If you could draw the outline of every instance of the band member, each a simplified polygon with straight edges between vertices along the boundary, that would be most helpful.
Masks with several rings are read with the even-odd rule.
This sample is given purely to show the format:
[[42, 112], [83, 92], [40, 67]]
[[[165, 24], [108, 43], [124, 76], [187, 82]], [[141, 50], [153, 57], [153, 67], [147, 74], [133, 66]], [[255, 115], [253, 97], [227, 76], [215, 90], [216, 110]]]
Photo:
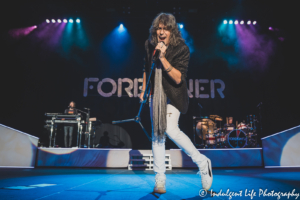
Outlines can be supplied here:
[[227, 122], [228, 123], [224, 124], [224, 128], [228, 129], [227, 130], [227, 132], [229, 132], [235, 129], [235, 125], [233, 123], [233, 117], [229, 117], [227, 118]]
[[151, 81], [151, 90], [149, 99], [150, 107], [150, 112], [152, 124], [152, 149], [154, 160], [153, 167], [155, 174], [155, 180], [154, 193], [165, 193], [166, 189], [165, 185], [166, 181], [165, 152], [165, 143], [166, 135], [193, 160], [199, 168], [199, 172], [203, 188], [207, 190], [211, 187], [212, 181], [212, 176], [211, 161], [197, 150], [188, 136], [179, 129], [178, 125], [178, 121], [181, 113], [186, 114], [189, 104], [186, 77], [190, 55], [189, 48], [185, 43], [180, 32], [174, 16], [171, 14], [160, 13], [153, 21], [150, 31], [149, 39], [145, 43], [145, 48], [146, 52], [142, 91], [140, 98], [142, 102], [146, 86], [146, 75], [151, 71], [152, 57], [155, 49], [160, 51], [159, 57], [155, 63], [155, 68], [150, 79]]
[[[71, 123], [65, 123], [64, 128], [64, 141], [65, 147], [71, 147], [72, 143], [72, 137], [73, 131], [75, 124]], [[71, 101], [69, 105], [69, 108], [65, 110], [64, 114], [69, 115], [77, 115], [78, 113], [77, 109], [75, 107], [75, 102], [73, 101]], [[69, 132], [69, 144], [68, 146], [67, 136]], [[66, 119], [61, 119], [64, 120]]]

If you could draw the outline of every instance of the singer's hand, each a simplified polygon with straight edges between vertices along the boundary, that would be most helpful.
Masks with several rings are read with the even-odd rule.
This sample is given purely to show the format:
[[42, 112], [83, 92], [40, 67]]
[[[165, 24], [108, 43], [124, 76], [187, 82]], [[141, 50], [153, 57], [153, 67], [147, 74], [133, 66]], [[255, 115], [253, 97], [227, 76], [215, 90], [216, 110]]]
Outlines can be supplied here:
[[160, 59], [165, 58], [166, 52], [167, 47], [166, 46], [163, 42], [159, 42], [161, 43], [158, 43], [156, 47], [154, 48], [160, 50], [159, 60]]

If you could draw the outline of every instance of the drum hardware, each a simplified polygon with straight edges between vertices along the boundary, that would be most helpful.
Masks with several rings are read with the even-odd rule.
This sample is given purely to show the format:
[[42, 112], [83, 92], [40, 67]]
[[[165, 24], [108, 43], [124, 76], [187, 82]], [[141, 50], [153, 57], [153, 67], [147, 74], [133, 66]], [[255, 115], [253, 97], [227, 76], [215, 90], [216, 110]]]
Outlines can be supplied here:
[[247, 146], [247, 135], [243, 130], [239, 129], [236, 129], [232, 131], [225, 136], [225, 142], [227, 146], [227, 147], [236, 148], [245, 148], [243, 147]]
[[217, 115], [210, 115], [209, 118], [215, 121], [223, 121], [223, 118]]
[[[203, 148], [236, 148], [253, 147], [257, 147], [257, 134], [256, 127], [257, 119], [255, 115], [247, 115], [246, 122], [245, 120], [239, 123], [236, 120], [236, 127], [232, 126], [228, 126], [228, 118], [226, 118], [227, 124], [225, 124], [223, 128], [221, 125], [223, 118], [217, 115], [208, 115], [210, 116], [193, 117], [194, 121], [194, 142], [196, 146], [201, 146]], [[198, 137], [202, 140], [202, 144], [198, 145], [195, 143], [196, 129], [196, 124], [201, 122], [201, 134], [198, 133]], [[220, 123], [217, 128], [218, 122]]]
[[[193, 124], [194, 140], [194, 145], [199, 148], [205, 148], [204, 140], [204, 136], [202, 128], [202, 122], [204, 125], [208, 125], [208, 122], [204, 122], [200, 121], [204, 118], [203, 117], [199, 117], [193, 116]], [[200, 135], [198, 135], [196, 128], [196, 126], [198, 122], [201, 122], [201, 128], [200, 132], [201, 131]], [[196, 141], [196, 134], [201, 140], [201, 144], [197, 144]]]

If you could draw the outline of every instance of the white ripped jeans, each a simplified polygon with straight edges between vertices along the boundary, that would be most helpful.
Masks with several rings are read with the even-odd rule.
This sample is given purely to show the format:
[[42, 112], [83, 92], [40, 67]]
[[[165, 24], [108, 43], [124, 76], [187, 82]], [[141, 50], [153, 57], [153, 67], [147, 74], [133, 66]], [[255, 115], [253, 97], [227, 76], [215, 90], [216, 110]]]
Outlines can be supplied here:
[[[189, 156], [191, 157], [194, 163], [198, 166], [200, 171], [200, 163], [208, 158], [199, 152], [191, 141], [189, 137], [179, 129], [178, 123], [180, 114], [179, 110], [172, 105], [171, 106], [170, 102], [168, 98], [167, 111], [167, 124], [166, 133], [169, 138], [182, 150]], [[156, 178], [166, 179], [165, 173], [166, 169], [165, 164], [165, 141], [160, 142], [156, 142], [152, 141], [152, 149], [154, 161], [153, 166], [154, 171], [156, 175]], [[150, 113], [151, 121], [152, 123], [152, 118], [153, 114], [152, 109], [152, 99], [150, 96]], [[153, 127], [153, 122], [152, 125]], [[153, 130], [152, 133], [153, 135]]]

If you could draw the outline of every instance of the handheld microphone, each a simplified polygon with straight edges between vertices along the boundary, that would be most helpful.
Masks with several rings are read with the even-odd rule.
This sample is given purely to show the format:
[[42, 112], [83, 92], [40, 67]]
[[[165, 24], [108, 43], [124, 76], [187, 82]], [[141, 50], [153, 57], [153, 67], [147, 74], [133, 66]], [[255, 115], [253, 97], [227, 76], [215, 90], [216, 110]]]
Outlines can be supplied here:
[[83, 109], [90, 110], [89, 108], [85, 108]]
[[[157, 60], [160, 54], [160, 50], [158, 49], [154, 49], [153, 55], [153, 59], [156, 60]], [[160, 42], [163, 43], [165, 46], [165, 43], [164, 42]]]
[[157, 60], [160, 54], [160, 50], [156, 49], [155, 49], [153, 53], [153, 59], [156, 60]]

